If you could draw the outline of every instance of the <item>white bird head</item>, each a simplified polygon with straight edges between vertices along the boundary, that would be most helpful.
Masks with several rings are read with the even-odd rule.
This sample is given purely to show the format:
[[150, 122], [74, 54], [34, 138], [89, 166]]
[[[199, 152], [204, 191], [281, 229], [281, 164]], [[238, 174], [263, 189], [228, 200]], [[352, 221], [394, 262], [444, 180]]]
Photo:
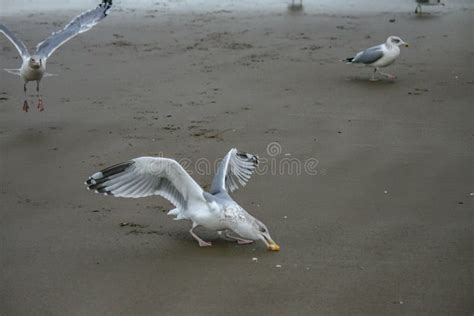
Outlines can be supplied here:
[[405, 45], [403, 46], [407, 47], [409, 46], [408, 43], [404, 42], [400, 37], [396, 36], [389, 36], [386, 42], [390, 45], [398, 46]]
[[264, 242], [268, 250], [275, 251], [280, 251], [280, 246], [271, 238], [267, 226], [254, 217], [247, 213], [246, 219], [238, 222], [238, 224], [231, 229], [242, 237], [247, 239], [256, 240], [260, 240]]
[[39, 69], [42, 65], [42, 59], [36, 56], [31, 56], [28, 61], [29, 66], [34, 69]]

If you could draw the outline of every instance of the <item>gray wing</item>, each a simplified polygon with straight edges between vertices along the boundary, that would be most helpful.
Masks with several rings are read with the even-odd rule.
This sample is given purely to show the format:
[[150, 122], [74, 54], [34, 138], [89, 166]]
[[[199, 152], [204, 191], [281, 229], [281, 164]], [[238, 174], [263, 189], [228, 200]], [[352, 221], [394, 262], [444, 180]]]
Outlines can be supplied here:
[[371, 64], [382, 58], [384, 54], [383, 49], [383, 44], [380, 45], [372, 47], [360, 52], [352, 59], [351, 63], [356, 63]]
[[227, 192], [227, 190], [233, 191], [239, 188], [239, 183], [243, 188], [258, 165], [258, 156], [242, 152], [238, 152], [237, 149], [233, 148], [228, 153], [221, 162], [212, 183], [210, 193], [212, 194], [216, 194], [220, 192]]
[[118, 164], [105, 169], [92, 175], [86, 182], [88, 189], [93, 190], [98, 193], [120, 197], [133, 198], [144, 197], [154, 195], [159, 195], [167, 199], [179, 209], [185, 210], [187, 205], [197, 201], [205, 201], [202, 188], [197, 184], [178, 162], [174, 160], [165, 158], [145, 157], [139, 157], [131, 160], [127, 162]]
[[24, 43], [12, 32], [4, 25], [0, 23], [0, 33], [3, 33], [11, 42], [16, 48], [23, 59], [28, 58], [30, 55]]
[[103, 2], [94, 9], [85, 12], [75, 18], [63, 29], [54, 33], [45, 40], [37, 45], [35, 54], [40, 57], [47, 58], [58, 48], [63, 44], [77, 35], [87, 31], [107, 16], [112, 4], [112, 0], [103, 0]]

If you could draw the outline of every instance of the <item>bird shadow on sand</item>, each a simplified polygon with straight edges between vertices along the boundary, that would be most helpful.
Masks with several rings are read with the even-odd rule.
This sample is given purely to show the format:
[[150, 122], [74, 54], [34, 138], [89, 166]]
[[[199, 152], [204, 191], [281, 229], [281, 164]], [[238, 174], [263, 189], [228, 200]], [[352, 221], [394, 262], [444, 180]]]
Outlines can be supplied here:
[[412, 14], [410, 17], [411, 20], [424, 21], [430, 21], [441, 18], [443, 14], [439, 13], [424, 13], [422, 14]]
[[24, 145], [27, 144], [37, 144], [43, 142], [50, 137], [42, 130], [38, 128], [27, 128], [29, 129], [19, 131], [13, 135], [12, 134], [11, 140], [7, 141], [8, 146], [10, 142], [17, 145], [20, 144]]
[[228, 259], [247, 258], [256, 256], [261, 258], [268, 257], [276, 254], [266, 250], [264, 245], [255, 244], [245, 245], [239, 245], [235, 243], [217, 239], [209, 239], [208, 241], [212, 242], [212, 247], [199, 247], [194, 240], [177, 238], [173, 240], [173, 243], [169, 243], [166, 245], [161, 245], [149, 253], [150, 256], [156, 256], [176, 259], [183, 258], [197, 258], [203, 260], [211, 258], [224, 260]]
[[376, 81], [372, 81], [370, 80], [370, 76], [364, 76], [366, 77], [359, 76], [361, 77], [349, 77], [345, 78], [345, 81], [348, 82], [362, 86], [368, 86], [366, 87], [377, 86], [389, 86], [397, 82], [397, 80], [390, 79], [384, 78], [377, 78], [377, 80]]
[[131, 230], [124, 235], [141, 236], [153, 244], [153, 238], [167, 238], [164, 244], [160, 242], [160, 246], [156, 248], [161, 254], [165, 253], [169, 256], [184, 256], [201, 257], [205, 258], [210, 256], [224, 258], [241, 254], [246, 256], [258, 253], [260, 257], [266, 254], [271, 255], [272, 253], [267, 250], [264, 244], [256, 240], [253, 244], [241, 245], [234, 241], [227, 240], [221, 237], [216, 233], [201, 230], [199, 236], [213, 245], [209, 247], [200, 247], [194, 239], [184, 231], [179, 233], [173, 232], [156, 231], [144, 229], [139, 227], [137, 230]]
[[302, 3], [292, 3], [287, 6], [287, 11], [289, 15], [299, 15], [304, 13], [304, 7]]

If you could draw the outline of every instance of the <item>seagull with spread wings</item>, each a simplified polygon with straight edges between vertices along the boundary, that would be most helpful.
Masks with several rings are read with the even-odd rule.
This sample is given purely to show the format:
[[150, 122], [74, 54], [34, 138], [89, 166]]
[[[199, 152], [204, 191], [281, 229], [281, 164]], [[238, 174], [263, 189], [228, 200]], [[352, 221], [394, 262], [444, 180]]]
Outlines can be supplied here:
[[109, 167], [92, 175], [85, 183], [88, 189], [102, 194], [128, 198], [137, 198], [155, 195], [159, 195], [170, 201], [176, 208], [169, 211], [168, 214], [176, 216], [176, 220], [186, 219], [192, 221], [191, 235], [196, 239], [201, 247], [211, 246], [210, 242], [203, 241], [193, 230], [198, 226], [202, 226], [208, 229], [224, 233], [227, 238], [236, 241], [240, 244], [247, 244], [257, 240], [262, 240], [270, 251], [279, 251], [280, 247], [272, 239], [266, 226], [260, 221], [251, 215], [239, 205], [230, 197], [229, 193], [245, 185], [256, 168], [258, 163], [258, 156], [246, 153], [238, 152], [235, 148], [230, 150], [221, 162], [215, 175], [209, 192], [205, 192], [193, 179], [178, 162], [172, 159], [153, 157], [141, 157]]
[[[409, 45], [400, 38], [401, 37], [395, 36], [391, 36], [387, 38], [385, 43], [369, 48], [363, 51], [358, 52], [354, 57], [348, 58], [343, 61], [353, 64], [358, 63], [374, 67], [374, 71], [370, 81], [376, 81], [375, 75], [379, 67], [385, 67], [390, 65], [397, 59], [400, 54], [400, 50], [399, 46], [403, 45], [407, 47]], [[379, 73], [391, 79], [396, 79], [396, 76], [379, 71]]]
[[24, 81], [24, 86], [25, 100], [23, 106], [23, 111], [27, 112], [29, 108], [26, 92], [27, 90], [27, 83], [30, 81], [36, 81], [37, 85], [36, 88], [38, 99], [38, 109], [43, 112], [44, 108], [43, 103], [39, 93], [39, 88], [40, 82], [43, 77], [52, 76], [46, 72], [46, 62], [53, 52], [63, 44], [79, 34], [87, 31], [106, 17], [112, 5], [112, 0], [105, 0], [94, 9], [86, 11], [75, 18], [61, 30], [54, 33], [36, 46], [36, 52], [31, 56], [26, 46], [19, 38], [4, 25], [0, 23], [0, 33], [3, 33], [12, 43], [15, 46], [22, 58], [22, 64], [20, 69], [5, 69], [7, 72], [21, 76]]

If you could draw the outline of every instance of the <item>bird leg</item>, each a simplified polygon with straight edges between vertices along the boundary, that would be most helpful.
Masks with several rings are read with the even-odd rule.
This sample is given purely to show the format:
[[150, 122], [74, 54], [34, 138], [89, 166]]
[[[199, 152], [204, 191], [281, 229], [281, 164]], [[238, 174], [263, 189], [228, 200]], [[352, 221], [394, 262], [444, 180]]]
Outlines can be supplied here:
[[415, 14], [419, 14], [417, 13], [421, 14], [421, 4], [418, 4], [415, 10]]
[[246, 244], [250, 244], [254, 242], [253, 240], [249, 240], [237, 237], [229, 234], [227, 230], [226, 229], [225, 236], [225, 237], [232, 240], [237, 241], [238, 244], [242, 245]]
[[194, 228], [199, 226], [193, 223], [193, 225], [189, 232], [198, 242], [200, 247], [207, 247], [212, 246], [212, 244], [211, 242], [207, 242], [203, 240], [193, 232]]
[[39, 80], [37, 80], [37, 84], [36, 91], [37, 91], [38, 103], [37, 107], [39, 110], [40, 111], [44, 111], [44, 108], [43, 101], [40, 95], [39, 90]]
[[374, 69], [372, 76], [369, 80], [373, 82], [376, 81], [378, 81], [378, 79], [376, 79], [375, 74], [376, 76], [377, 69], [375, 66]]
[[24, 99], [23, 108], [22, 108], [24, 112], [28, 112], [29, 106], [27, 100], [27, 86], [26, 88], [27, 83], [25, 80], [24, 87], [24, 93], [25, 97]]
[[396, 76], [391, 74], [385, 73], [379, 71], [379, 73], [383, 75], [384, 76], [385, 76], [390, 79], [394, 79], [398, 78]]

